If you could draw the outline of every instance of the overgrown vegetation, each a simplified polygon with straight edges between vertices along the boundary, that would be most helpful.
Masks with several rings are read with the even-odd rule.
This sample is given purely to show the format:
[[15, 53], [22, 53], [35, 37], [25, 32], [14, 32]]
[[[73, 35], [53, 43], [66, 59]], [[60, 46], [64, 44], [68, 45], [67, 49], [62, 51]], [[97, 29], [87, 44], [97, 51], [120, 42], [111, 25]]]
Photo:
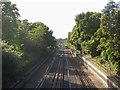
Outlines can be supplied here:
[[[103, 61], [107, 62], [110, 66], [111, 70], [114, 69], [112, 70], [116, 71], [116, 75], [120, 75], [120, 11], [116, 8], [118, 7], [116, 3], [114, 2], [109, 2], [105, 8], [105, 9], [101, 10], [103, 11], [103, 13], [91, 12], [81, 13], [77, 15], [75, 19], [76, 23], [76, 24], [71, 32], [68, 33], [68, 37], [66, 40], [66, 41], [65, 45], [73, 50], [77, 51], [77, 54], [80, 55], [91, 54], [92, 57], [98, 57], [103, 59], [102, 61]], [[101, 60], [99, 61], [101, 62]]]
[[45, 57], [52, 51], [53, 51], [56, 46], [56, 40], [53, 36], [52, 37], [53, 31], [48, 29], [50, 28], [48, 27], [44, 24], [40, 22], [36, 22], [32, 23], [28, 22], [28, 20], [21, 20], [19, 19], [20, 15], [17, 8], [15, 4], [11, 4], [11, 2], [3, 2], [0, 7], [1, 9], [2, 7], [2, 40], [0, 40], [0, 42], [2, 46], [2, 75], [3, 77], [2, 82], [3, 88], [6, 88], [11, 86], [12, 84], [16, 79], [16, 77], [23, 75], [26, 71], [32, 67], [35, 63], [40, 61], [44, 57]]

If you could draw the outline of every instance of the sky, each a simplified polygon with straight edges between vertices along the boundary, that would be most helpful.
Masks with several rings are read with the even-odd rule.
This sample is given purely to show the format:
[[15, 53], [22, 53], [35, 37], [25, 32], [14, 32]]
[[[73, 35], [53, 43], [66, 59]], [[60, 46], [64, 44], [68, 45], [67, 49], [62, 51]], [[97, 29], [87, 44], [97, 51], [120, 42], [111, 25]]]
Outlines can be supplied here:
[[[75, 24], [75, 16], [83, 12], [91, 11], [96, 12], [101, 12], [102, 9], [104, 9], [104, 5], [105, 7], [108, 1], [109, 0], [9, 0], [13, 3], [11, 4], [17, 4], [17, 8], [19, 9], [19, 12], [21, 16], [20, 18], [21, 20], [28, 19], [29, 22], [41, 22], [48, 26], [53, 32], [53, 36], [55, 36], [57, 38], [67, 38], [68, 36], [68, 32], [72, 31], [73, 27]], [[118, 3], [119, 0], [113, 0], [117, 3]]]

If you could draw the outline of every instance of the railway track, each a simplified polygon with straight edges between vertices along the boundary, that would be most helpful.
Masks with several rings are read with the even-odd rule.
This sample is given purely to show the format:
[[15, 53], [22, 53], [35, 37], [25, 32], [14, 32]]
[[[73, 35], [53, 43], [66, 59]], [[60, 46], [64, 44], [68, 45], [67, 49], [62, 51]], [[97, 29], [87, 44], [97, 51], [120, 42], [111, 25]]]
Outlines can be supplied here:
[[[88, 76], [84, 71], [80, 69], [78, 65], [77, 65], [75, 61], [71, 60], [70, 59], [70, 58], [65, 59], [63, 58], [58, 58], [60, 57], [56, 58], [57, 59], [53, 61], [47, 69], [43, 77], [40, 81], [39, 86], [38, 84], [36, 88], [49, 88], [53, 89], [62, 88], [95, 88], [95, 86], [92, 82], [88, 77]], [[85, 68], [84, 65], [83, 68]]]
[[39, 88], [43, 87], [46, 83], [45, 82], [47, 78], [50, 78], [47, 76], [51, 68], [54, 61], [54, 59], [49, 66], [47, 68], [44, 74], [43, 73], [43, 77], [39, 80], [39, 82], [35, 88]]
[[[26, 82], [27, 89], [31, 84], [33, 86], [31, 87], [37, 89], [44, 88], [55, 89], [59, 88], [60, 89], [65, 88], [69, 88], [71, 90], [73, 88], [96, 88], [96, 87], [90, 78], [89, 79], [90, 74], [87, 70], [87, 69], [84, 65], [80, 60], [77, 60], [69, 56], [71, 55], [67, 54], [66, 56], [64, 52], [60, 53], [59, 51], [57, 55], [56, 53], [56, 56], [52, 59], [54, 60], [49, 60], [48, 64], [44, 63], [42, 63], [41, 68], [38, 73], [38, 75], [34, 76], [32, 80], [27, 83]], [[36, 81], [38, 83], [33, 83]], [[22, 88], [26, 88], [26, 87], [22, 87]]]
[[47, 69], [43, 76], [43, 77], [40, 81], [38, 85], [37, 84], [36, 88], [52, 88], [50, 89], [55, 88], [62, 88], [64, 78], [63, 65], [63, 60], [62, 60], [58, 58], [58, 60], [53, 60], [50, 65]]

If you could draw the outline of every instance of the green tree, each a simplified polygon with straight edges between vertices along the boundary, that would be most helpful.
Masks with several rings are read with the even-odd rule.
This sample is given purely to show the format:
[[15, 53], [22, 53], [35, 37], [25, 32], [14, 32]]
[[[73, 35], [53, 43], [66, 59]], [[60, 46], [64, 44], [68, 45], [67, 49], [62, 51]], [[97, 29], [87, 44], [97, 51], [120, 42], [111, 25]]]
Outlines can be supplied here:
[[72, 45], [73, 46], [75, 47], [75, 50], [77, 50], [78, 54], [82, 54], [90, 52], [89, 51], [89, 47], [88, 49], [89, 43], [90, 42], [88, 42], [100, 26], [100, 20], [101, 14], [96, 12], [88, 12], [86, 13], [82, 13], [76, 16], [75, 21], [76, 21], [76, 25], [74, 26], [72, 31], [67, 40], [68, 43], [69, 41]]
[[16, 40], [17, 34], [16, 36], [17, 32], [16, 30], [18, 26], [17, 24], [17, 20], [20, 15], [18, 12], [18, 10], [16, 6], [16, 4], [11, 4], [11, 2], [2, 2], [1, 9], [2, 7], [2, 28], [3, 32], [2, 30], [3, 35], [3, 39], [5, 39], [11, 42], [14, 42]]

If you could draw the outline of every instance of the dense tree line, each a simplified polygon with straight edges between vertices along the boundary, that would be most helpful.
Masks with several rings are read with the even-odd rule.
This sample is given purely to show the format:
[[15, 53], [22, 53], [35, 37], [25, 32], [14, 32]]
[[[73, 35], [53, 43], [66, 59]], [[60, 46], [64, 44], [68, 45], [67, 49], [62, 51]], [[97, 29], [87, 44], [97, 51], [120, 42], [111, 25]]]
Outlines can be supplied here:
[[76, 51], [78, 55], [90, 54], [93, 57], [98, 57], [102, 58], [103, 61], [107, 62], [113, 66], [114, 64], [114, 67], [110, 67], [115, 70], [117, 75], [120, 75], [120, 11], [116, 8], [118, 8], [117, 4], [114, 2], [109, 2], [102, 11], [102, 13], [94, 12], [90, 12], [82, 13], [78, 14], [75, 18], [76, 23], [74, 27], [73, 28], [72, 32], [70, 32], [68, 33], [68, 37], [66, 40], [66, 41], [65, 45], [73, 50], [75, 50]]
[[0, 6], [1, 9], [2, 7], [2, 40], [0, 40], [0, 42], [2, 46], [2, 71], [3, 79], [2, 81], [3, 87], [9, 87], [16, 79], [16, 75], [17, 77], [22, 75], [31, 67], [41, 60], [42, 60], [42, 58], [47, 56], [56, 46], [56, 40], [53, 36], [52, 37], [53, 31], [48, 29], [50, 28], [48, 27], [44, 24], [40, 22], [36, 22], [32, 23], [27, 21], [29, 20], [21, 20], [19, 19], [20, 15], [18, 11], [19, 11], [15, 4], [13, 4], [10, 2], [3, 2]]

